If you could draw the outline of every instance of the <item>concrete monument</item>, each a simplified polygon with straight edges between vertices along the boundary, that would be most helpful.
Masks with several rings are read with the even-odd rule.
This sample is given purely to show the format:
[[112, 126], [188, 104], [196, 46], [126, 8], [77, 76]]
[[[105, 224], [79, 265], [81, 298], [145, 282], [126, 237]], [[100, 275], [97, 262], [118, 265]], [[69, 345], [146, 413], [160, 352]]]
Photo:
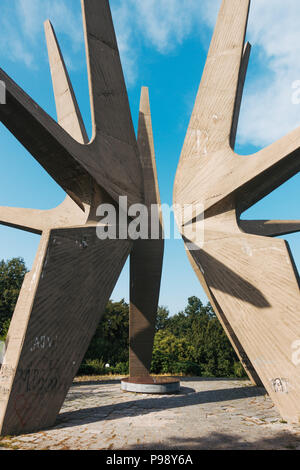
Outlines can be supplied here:
[[[240, 359], [253, 383], [264, 385], [285, 420], [300, 422], [300, 362], [293, 360], [296, 345], [300, 343], [300, 311], [299, 278], [288, 244], [285, 240], [270, 238], [300, 230], [300, 221], [243, 221], [240, 216], [246, 210], [300, 171], [300, 129], [295, 130], [277, 142], [253, 155], [245, 156], [237, 155], [234, 151], [236, 134], [240, 108], [250, 51], [250, 45], [245, 43], [245, 38], [250, 0], [223, 0], [181, 156], [174, 188], [174, 202], [180, 206], [187, 204], [198, 208], [191, 218], [185, 212], [180, 228], [185, 240], [190, 261]], [[204, 245], [190, 251], [188, 232], [194, 233], [204, 214]]]
[[[99, 223], [97, 209], [100, 204], [112, 204], [120, 216], [119, 197], [128, 197], [128, 206], [135, 204], [159, 204], [159, 199], [148, 91], [142, 88], [138, 136], [136, 141], [120, 58], [108, 0], [82, 0], [89, 81], [93, 134], [89, 140], [55, 34], [49, 20], [45, 24], [45, 28], [58, 120], [58, 124], [0, 69], [0, 80], [6, 84], [6, 104], [0, 107], [0, 120], [65, 191], [67, 195], [63, 203], [55, 209], [46, 211], [11, 208], [0, 208], [0, 223], [42, 235], [32, 270], [26, 275], [8, 334], [4, 362], [0, 376], [0, 434], [7, 435], [36, 430], [53, 424], [86, 351], [127, 258], [130, 254], [130, 373], [132, 377], [149, 376], [161, 275], [163, 252], [162, 227], [157, 240], [133, 240], [128, 237], [102, 240], [97, 236], [96, 228]], [[116, 233], [124, 228], [116, 221]], [[130, 220], [125, 212], [125, 229]], [[156, 217], [161, 221], [159, 207]]]

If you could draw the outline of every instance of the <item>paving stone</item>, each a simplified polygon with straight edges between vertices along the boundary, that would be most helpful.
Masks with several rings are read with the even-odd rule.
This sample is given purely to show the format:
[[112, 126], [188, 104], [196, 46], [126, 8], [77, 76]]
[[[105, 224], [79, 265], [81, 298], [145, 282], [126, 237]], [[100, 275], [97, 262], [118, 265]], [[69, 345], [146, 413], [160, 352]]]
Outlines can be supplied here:
[[94, 380], [76, 381], [71, 388], [54, 427], [42, 432], [11, 438], [0, 441], [4, 448], [35, 449], [150, 449], [156, 450], [171, 449], [300, 449], [300, 426], [284, 423], [270, 400], [266, 395], [264, 389], [253, 387], [249, 381], [235, 381], [223, 379], [210, 380], [199, 378], [182, 378], [182, 393], [165, 396], [151, 396], [127, 393], [120, 391], [120, 380]]

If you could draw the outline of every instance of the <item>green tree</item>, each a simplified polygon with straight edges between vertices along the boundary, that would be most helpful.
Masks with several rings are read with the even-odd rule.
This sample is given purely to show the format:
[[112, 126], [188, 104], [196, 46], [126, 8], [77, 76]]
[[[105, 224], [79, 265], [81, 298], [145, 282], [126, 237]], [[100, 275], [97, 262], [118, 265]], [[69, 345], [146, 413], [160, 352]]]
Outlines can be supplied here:
[[[210, 304], [204, 305], [199, 298], [193, 296], [188, 299], [187, 307], [181, 312], [167, 319], [164, 325], [164, 329], [159, 330], [156, 336], [153, 357], [153, 369], [155, 373], [164, 372], [169, 368], [169, 372], [172, 373], [171, 369], [184, 372], [191, 370], [193, 374], [197, 370], [201, 375], [208, 376], [217, 376], [222, 377], [238, 375], [243, 377], [243, 368], [239, 367], [239, 361], [225, 333]], [[174, 345], [176, 342], [174, 338], [183, 342], [186, 349], [185, 357], [181, 354], [174, 355]], [[166, 347], [166, 341], [169, 341], [169, 348]], [[199, 368], [193, 367], [189, 367], [194, 364]], [[163, 330], [164, 335], [161, 334]]]
[[[204, 305], [197, 296], [189, 297], [187, 307], [181, 312], [171, 317], [166, 307], [159, 307], [157, 316], [152, 365], [152, 372], [176, 374], [180, 373], [196, 375], [226, 377], [231, 376], [246, 377], [245, 372], [234, 351], [223, 329], [210, 304]], [[125, 374], [128, 369], [129, 341], [129, 305], [122, 299], [120, 302], [109, 301], [101, 320], [84, 359], [83, 368], [87, 372], [105, 373], [110, 371]], [[14, 258], [7, 261], [1, 260], [0, 265], [0, 339], [5, 339], [27, 269], [22, 258]], [[105, 366], [106, 362], [110, 364], [111, 368], [107, 370]]]
[[155, 324], [156, 331], [163, 330], [167, 328], [169, 323], [169, 310], [165, 307], [161, 307], [159, 306], [157, 311], [156, 326]]
[[154, 343], [152, 363], [152, 369], [154, 373], [172, 373], [172, 369], [174, 369], [175, 364], [181, 362], [187, 362], [193, 354], [193, 347], [185, 337], [178, 338], [168, 330], [159, 330], [155, 336]]
[[24, 278], [27, 271], [24, 260], [21, 258], [14, 258], [8, 261], [0, 260], [0, 336], [5, 337], [7, 333], [8, 327], [14, 311], [15, 307]]
[[85, 361], [97, 359], [114, 366], [119, 363], [128, 362], [129, 350], [129, 306], [123, 299], [119, 302], [114, 302], [110, 300], [107, 305], [104, 315], [101, 319], [85, 357]]

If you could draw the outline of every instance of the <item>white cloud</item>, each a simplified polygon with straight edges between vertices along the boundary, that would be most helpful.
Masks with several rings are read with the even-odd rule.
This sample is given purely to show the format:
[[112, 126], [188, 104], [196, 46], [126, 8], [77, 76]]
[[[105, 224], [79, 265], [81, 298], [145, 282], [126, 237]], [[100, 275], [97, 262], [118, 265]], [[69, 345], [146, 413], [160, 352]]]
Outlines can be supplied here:
[[82, 21], [80, 13], [80, 2], [78, 2], [78, 8], [79, 14], [74, 14], [74, 4], [69, 0], [1, 0], [0, 35], [0, 54], [10, 60], [22, 62], [28, 67], [37, 67], [40, 59], [41, 50], [40, 45], [40, 40], [43, 36], [43, 24], [45, 20], [49, 18], [54, 24], [57, 32], [64, 35], [69, 41], [72, 46], [73, 51], [76, 52], [82, 44], [83, 38]]
[[208, 24], [210, 27], [215, 21], [217, 14], [220, 0], [179, 0], [125, 0], [111, 0], [111, 4], [122, 60], [129, 83], [133, 83], [138, 73], [138, 54], [139, 46], [142, 42], [162, 54], [166, 54], [178, 47], [189, 36], [196, 31], [201, 35]]
[[136, 25], [143, 34], [146, 40], [160, 52], [167, 52], [180, 44], [183, 40], [191, 31], [194, 20], [194, 13], [196, 13], [196, 2], [193, 0], [128, 0], [128, 6], [134, 13]]
[[[300, 79], [300, 19], [299, 0], [265, 0], [252, 0], [248, 28], [248, 37], [253, 46], [252, 60], [250, 64], [250, 74], [245, 91], [238, 136], [240, 142], [245, 144], [250, 143], [257, 146], [264, 146], [274, 141], [300, 124], [300, 105], [292, 104], [293, 82]], [[132, 54], [138, 47], [138, 41], [143, 41], [161, 53], [166, 54], [182, 44], [184, 40], [192, 34], [196, 34], [207, 41], [210, 37], [202, 34], [208, 27], [211, 33], [214, 27], [221, 0], [160, 0], [112, 0], [115, 21], [124, 65], [133, 79], [136, 78], [138, 65], [136, 59], [138, 53]], [[123, 6], [121, 11], [116, 9], [121, 2]], [[123, 28], [117, 28], [121, 23]]]
[[[248, 32], [248, 36], [254, 47], [249, 70], [250, 74], [245, 91], [238, 136], [240, 142], [263, 146], [270, 143], [300, 124], [300, 107], [292, 103], [292, 83], [300, 78], [300, 21], [299, 0], [259, 0], [252, 0]], [[207, 32], [213, 30], [221, 0], [110, 0], [123, 65], [128, 84], [134, 84], [137, 78], [144, 45], [165, 55], [180, 46], [188, 37], [194, 34], [207, 43], [209, 39]], [[58, 34], [66, 38], [71, 47], [67, 63], [76, 65], [76, 53], [82, 47], [83, 35], [79, 0], [1, 0], [0, 35], [0, 53], [14, 61], [22, 61], [29, 67], [37, 66], [40, 59], [41, 50], [38, 38], [42, 36], [43, 22], [48, 16], [52, 21]]]
[[127, 2], [112, 2], [112, 11], [114, 22], [122, 64], [128, 84], [134, 84], [138, 74], [138, 59], [137, 44], [134, 39], [134, 23], [131, 18], [131, 14]]
[[[160, 0], [111, 0], [111, 4], [122, 61], [127, 79], [130, 84], [134, 83], [138, 75], [140, 46], [144, 43], [161, 53], [166, 54], [174, 49], [184, 41], [195, 29], [201, 33], [206, 23], [213, 24], [216, 16], [220, 0]], [[38, 64], [40, 57], [39, 42], [38, 38], [42, 37], [44, 20], [50, 17], [58, 34], [63, 34], [69, 39], [74, 51], [82, 46], [83, 34], [79, 0], [26, 0], [1, 0], [3, 12], [0, 22], [1, 34], [1, 46], [6, 36], [6, 47], [2, 47], [2, 54], [9, 55], [10, 59], [23, 61], [27, 66], [31, 67]], [[6, 18], [15, 18], [13, 22], [4, 19]]]
[[[250, 62], [250, 78], [247, 82], [239, 127], [239, 139], [241, 143], [249, 143], [259, 146], [267, 145], [296, 127], [300, 124], [300, 105], [292, 104], [293, 82], [300, 79], [300, 19], [299, 0], [271, 0], [252, 0], [249, 20], [248, 33], [249, 39], [253, 45], [252, 64]], [[203, 38], [203, 32], [207, 26], [211, 31], [214, 27], [221, 0], [153, 0], [127, 0], [126, 4], [129, 13], [123, 26], [128, 30], [135, 31], [154, 48], [162, 53], [168, 53], [182, 43], [189, 35], [197, 33]], [[131, 34], [126, 37], [129, 43], [132, 38]]]
[[254, 54], [258, 65], [256, 71], [254, 68], [250, 69], [252, 79], [247, 82], [247, 88], [245, 92], [243, 108], [240, 119], [239, 138], [241, 143], [251, 143], [258, 146], [264, 146], [270, 144], [296, 127], [300, 124], [300, 106], [292, 104], [293, 82], [300, 79], [300, 13], [298, 0], [271, 0], [253, 0], [249, 19], [248, 36], [254, 47]]
[[80, 15], [76, 15], [73, 10], [74, 4], [67, 0], [16, 0], [16, 7], [21, 27], [25, 36], [34, 41], [38, 35], [43, 31], [43, 24], [46, 19], [50, 19], [55, 25], [56, 31], [64, 34], [70, 38], [75, 46], [82, 43], [83, 36], [82, 29], [82, 20]]
[[16, 62], [23, 62], [28, 67], [32, 66], [33, 60], [33, 56], [31, 52], [27, 49], [21, 36], [15, 32], [13, 27], [9, 20], [9, 17], [3, 14], [0, 21], [0, 28], [1, 32], [0, 37], [0, 54], [8, 57], [11, 61]]

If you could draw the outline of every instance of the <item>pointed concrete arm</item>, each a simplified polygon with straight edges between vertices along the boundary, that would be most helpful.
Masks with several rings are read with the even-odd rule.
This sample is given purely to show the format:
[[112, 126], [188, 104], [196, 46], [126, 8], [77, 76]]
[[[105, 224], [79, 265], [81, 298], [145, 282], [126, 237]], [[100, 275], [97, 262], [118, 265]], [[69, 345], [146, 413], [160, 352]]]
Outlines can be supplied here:
[[0, 207], [0, 224], [10, 227], [22, 230], [39, 235], [41, 235], [43, 230], [42, 225], [42, 219], [44, 211], [40, 210], [24, 209], [11, 207]]
[[14, 82], [1, 68], [0, 71], [0, 80], [4, 81], [6, 85], [6, 104], [0, 107], [0, 120], [24, 146], [59, 185], [68, 193], [80, 194], [85, 190], [81, 185], [82, 179], [89, 177], [88, 173], [81, 164], [82, 154], [79, 150], [82, 145], [74, 141], [64, 129], [57, 123]]
[[51, 22], [48, 19], [44, 24], [50, 66], [57, 113], [57, 119], [62, 128], [71, 135], [74, 139], [83, 144], [89, 141], [84, 124], [75, 95], [59, 45]]
[[[122, 69], [109, 6], [108, 0], [82, 0], [86, 38], [88, 53], [93, 55], [88, 58], [93, 121], [96, 134], [89, 145], [82, 145], [69, 134], [71, 127], [67, 126], [68, 133], [33, 101], [13, 80], [0, 69], [0, 80], [5, 81], [7, 93], [7, 104], [0, 107], [0, 120], [16, 137], [52, 177], [82, 209], [84, 203], [88, 203], [91, 185], [93, 180], [116, 201], [122, 196], [127, 195], [129, 205], [143, 202], [144, 196], [143, 177]], [[60, 63], [57, 70], [53, 70], [54, 74], [61, 72], [62, 80], [67, 83], [70, 94], [72, 94], [64, 64]], [[54, 54], [61, 61], [58, 47], [50, 32], [49, 40], [54, 49]], [[78, 117], [77, 107], [74, 103], [76, 116]], [[57, 82], [54, 87], [58, 89]]]
[[[46, 20], [45, 25], [45, 31], [48, 49], [50, 66], [57, 111], [58, 121], [62, 128], [70, 134], [75, 139], [79, 142], [84, 143], [88, 141], [84, 125], [68, 73], [52, 26], [50, 22]], [[26, 209], [10, 207], [0, 207], [0, 224], [37, 234], [42, 234], [43, 230], [52, 227], [77, 225], [81, 220], [84, 224], [87, 215], [67, 196], [64, 202], [56, 208], [51, 210], [42, 210]]]
[[28, 209], [9, 207], [0, 207], [0, 224], [32, 233], [41, 235], [44, 230], [55, 227], [67, 227], [84, 224], [86, 221], [88, 214], [84, 212], [67, 196], [63, 202], [56, 208], [48, 210], [42, 210]]
[[239, 118], [244, 88], [250, 57], [252, 45], [248, 42], [245, 45], [243, 55], [240, 71], [236, 100], [233, 119], [231, 132], [230, 139], [230, 145], [233, 150], [236, 142], [237, 131]]
[[[245, 42], [245, 36], [249, 11], [250, 0], [232, 0], [228, 2], [223, 1], [210, 47], [190, 124], [189, 130], [199, 132], [206, 136], [205, 143], [206, 154], [228, 145], [233, 125], [233, 116], [238, 107], [236, 105], [238, 89], [243, 73], [241, 74], [242, 60]], [[228, 30], [232, 30], [234, 34], [228, 34]]]
[[149, 205], [154, 204], [160, 204], [160, 196], [158, 184], [158, 180], [156, 162], [154, 144], [152, 124], [149, 95], [149, 91], [147, 87], [142, 87], [140, 101], [140, 105], [138, 129], [138, 136], [137, 140], [143, 169], [145, 190], [146, 201]]
[[[164, 249], [164, 240], [162, 234], [162, 218], [158, 207], [156, 214], [158, 223], [157, 239], [137, 240], [133, 245], [133, 249], [130, 256], [130, 298], [129, 365], [131, 377], [149, 376], [155, 331], [155, 321], [157, 313]], [[148, 88], [143, 87], [141, 91], [138, 131], [138, 146], [143, 170], [145, 190], [145, 202], [148, 208], [153, 204], [160, 205], [160, 198], [157, 179], [154, 145]], [[153, 225], [151, 225], [151, 234], [153, 235]], [[151, 213], [153, 223], [153, 207]]]
[[[192, 118], [189, 128], [193, 129], [193, 120], [195, 120], [195, 128], [207, 132], [206, 153], [227, 147], [226, 140], [230, 137], [231, 145], [234, 146], [242, 95], [251, 49], [250, 43], [244, 44], [249, 11], [250, 0], [235, 0], [227, 1], [223, 0], [209, 51]], [[300, 148], [300, 127], [275, 143], [248, 158], [239, 158], [240, 164], [244, 166], [248, 181], [267, 170], [272, 166], [283, 162], [286, 167], [286, 161], [282, 162]], [[231, 34], [227, 34], [230, 28]]]
[[239, 206], [241, 212], [246, 210], [274, 190], [294, 176], [300, 171], [300, 127], [276, 142], [264, 149], [253, 155], [245, 157], [241, 156], [238, 157], [242, 165], [243, 174], [247, 176], [247, 181], [239, 196]]
[[270, 220], [241, 220], [239, 224], [243, 231], [251, 234], [271, 237], [275, 237], [300, 232], [300, 221], [288, 221], [280, 220], [276, 221]]
[[94, 138], [98, 132], [111, 136], [121, 141], [126, 142], [132, 146], [136, 146], [136, 140], [131, 115], [126, 87], [115, 33], [109, 4], [109, 0], [81, 0], [83, 13], [85, 37], [88, 61], [88, 70], [91, 104], [92, 121]]
[[[244, 41], [250, 4], [250, 0], [223, 0], [221, 7], [196, 101], [181, 156], [174, 188], [174, 195], [176, 202], [193, 204], [197, 201], [202, 204], [205, 211], [209, 210], [222, 201], [234, 196], [239, 215], [300, 171], [300, 129], [295, 130], [277, 142], [253, 155], [247, 156], [238, 155], [231, 149], [234, 147], [242, 94], [250, 52], [250, 45], [244, 46]], [[190, 222], [188, 214], [184, 220], [185, 224]], [[200, 204], [196, 216], [200, 215]]]

